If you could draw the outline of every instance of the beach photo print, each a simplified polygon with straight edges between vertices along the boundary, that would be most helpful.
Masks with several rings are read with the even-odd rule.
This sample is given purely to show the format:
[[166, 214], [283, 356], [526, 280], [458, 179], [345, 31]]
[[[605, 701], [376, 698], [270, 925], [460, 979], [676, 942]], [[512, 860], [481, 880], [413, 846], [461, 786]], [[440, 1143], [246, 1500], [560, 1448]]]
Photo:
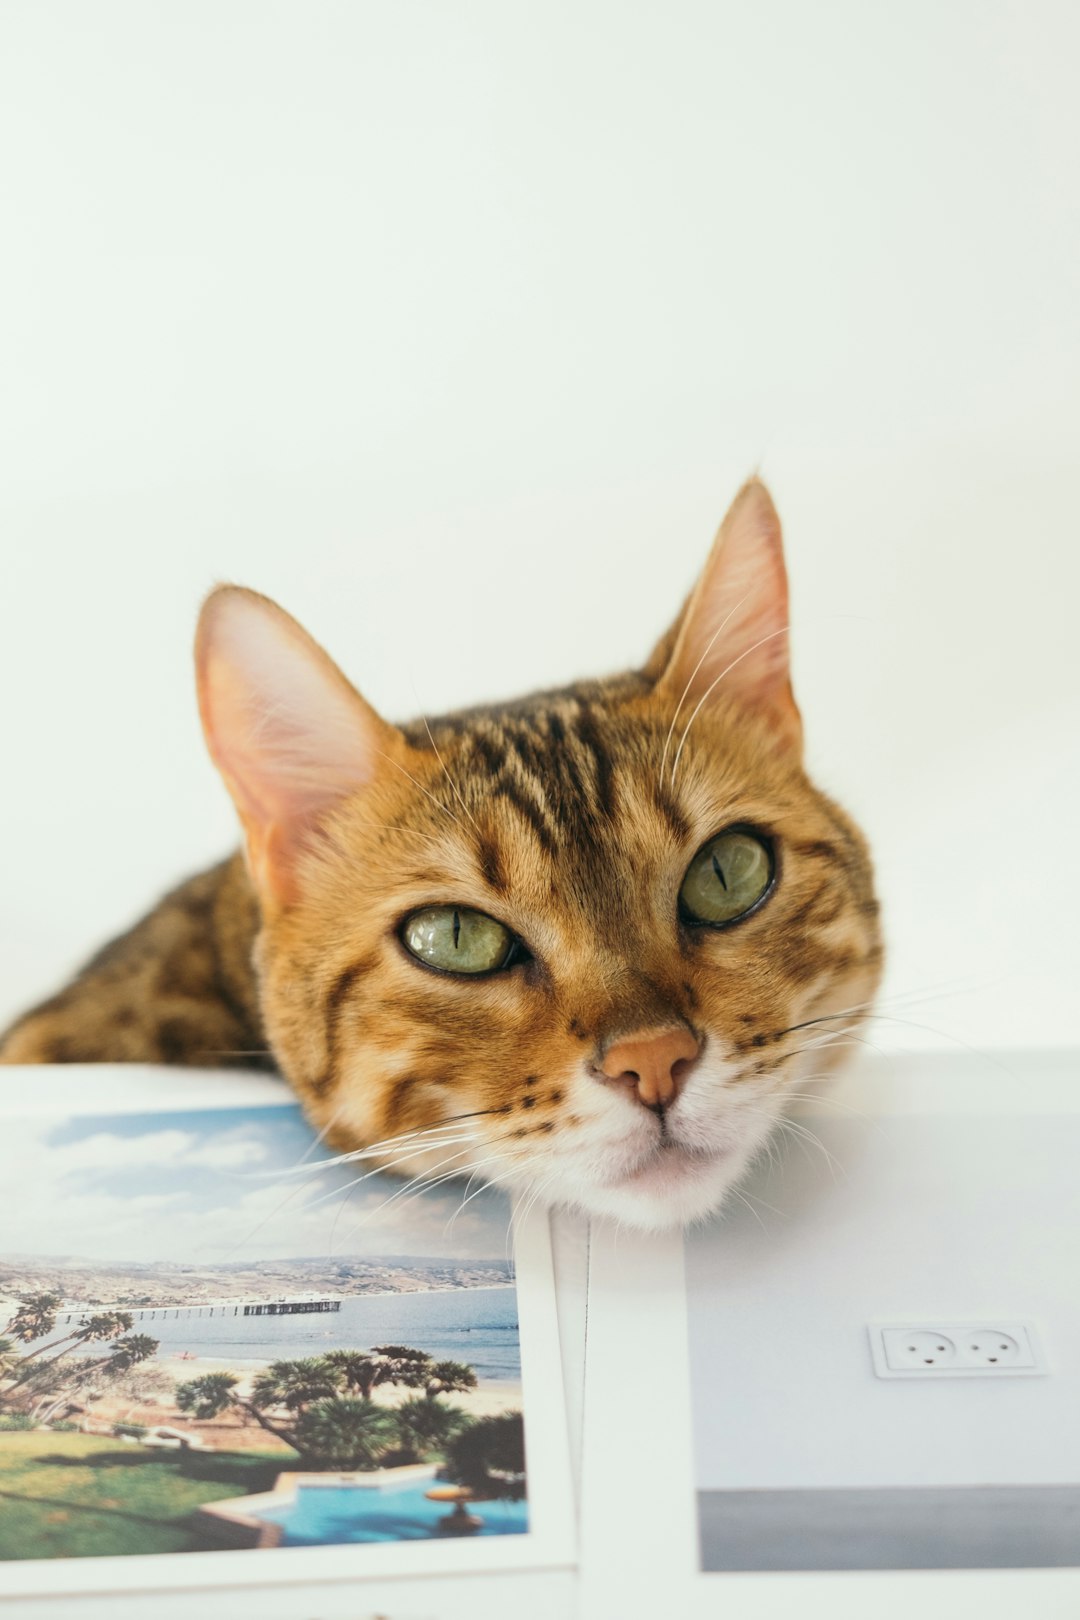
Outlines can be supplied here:
[[[546, 1222], [530, 1222], [515, 1244], [510, 1200], [497, 1189], [456, 1181], [424, 1187], [356, 1164], [337, 1164], [273, 1082], [255, 1082], [272, 1100], [251, 1102], [252, 1086], [230, 1078], [211, 1106], [169, 1106], [159, 1086], [148, 1106], [131, 1079], [112, 1085], [107, 1105], [96, 1082], [76, 1109], [69, 1080], [21, 1114], [5, 1101], [0, 1153], [8, 1213], [0, 1254], [0, 1591], [21, 1592], [253, 1579], [255, 1568], [291, 1558], [290, 1577], [318, 1552], [318, 1574], [386, 1574], [511, 1567], [559, 1557], [570, 1492], [563, 1450], [551, 1437], [564, 1429]], [[530, 1385], [528, 1365], [544, 1367], [543, 1389]]]

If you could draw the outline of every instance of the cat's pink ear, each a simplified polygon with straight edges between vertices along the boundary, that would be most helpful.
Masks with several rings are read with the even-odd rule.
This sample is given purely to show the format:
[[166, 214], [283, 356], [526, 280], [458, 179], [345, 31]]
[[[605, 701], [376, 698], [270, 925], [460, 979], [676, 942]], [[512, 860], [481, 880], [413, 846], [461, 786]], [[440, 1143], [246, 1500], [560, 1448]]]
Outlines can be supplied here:
[[686, 724], [697, 709], [713, 701], [732, 700], [763, 715], [786, 746], [801, 747], [801, 721], [791, 690], [789, 663], [788, 594], [780, 522], [765, 485], [755, 478], [742, 487], [722, 524], [705, 567], [677, 622], [655, 649], [645, 671], [656, 679], [657, 691], [674, 696]]
[[196, 637], [196, 669], [200, 712], [207, 745], [233, 799], [245, 831], [250, 873], [264, 903], [285, 904], [295, 897], [296, 860], [313, 826], [344, 797], [368, 785], [387, 762], [408, 751], [402, 733], [384, 722], [359, 695], [329, 657], [295, 620], [269, 599], [242, 587], [224, 586], [214, 590], [203, 606]]

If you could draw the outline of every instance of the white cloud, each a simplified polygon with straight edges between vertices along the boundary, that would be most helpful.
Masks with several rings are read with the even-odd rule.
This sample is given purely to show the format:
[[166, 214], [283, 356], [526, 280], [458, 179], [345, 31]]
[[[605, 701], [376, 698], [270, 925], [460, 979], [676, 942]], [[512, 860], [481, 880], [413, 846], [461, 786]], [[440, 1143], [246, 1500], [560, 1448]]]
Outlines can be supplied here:
[[151, 1170], [158, 1165], [176, 1169], [195, 1167], [228, 1169], [264, 1163], [267, 1157], [265, 1145], [255, 1138], [232, 1133], [216, 1139], [176, 1129], [166, 1129], [133, 1136], [102, 1132], [49, 1149], [54, 1176], [79, 1171], [113, 1171], [129, 1168]]
[[[277, 1257], [393, 1253], [500, 1256], [504, 1247], [503, 1219], [492, 1220], [479, 1201], [470, 1203], [446, 1230], [465, 1188], [446, 1186], [422, 1197], [405, 1196], [386, 1204], [401, 1182], [376, 1178], [351, 1193], [317, 1202], [334, 1184], [325, 1174], [308, 1179], [247, 1177], [244, 1173], [270, 1156], [264, 1136], [233, 1126], [219, 1138], [173, 1128], [127, 1137], [104, 1130], [72, 1143], [49, 1145], [56, 1121], [5, 1119], [0, 1144], [0, 1181], [6, 1192], [0, 1208], [0, 1253], [52, 1254], [103, 1260], [216, 1262]], [[222, 1172], [217, 1186], [200, 1175], [196, 1191], [177, 1184], [172, 1172], [191, 1167]], [[134, 1169], [148, 1172], [139, 1193], [111, 1192], [107, 1178], [116, 1170], [129, 1182]], [[171, 1172], [158, 1191], [154, 1185], [154, 1167]], [[87, 1171], [96, 1172], [92, 1188], [83, 1183]]]

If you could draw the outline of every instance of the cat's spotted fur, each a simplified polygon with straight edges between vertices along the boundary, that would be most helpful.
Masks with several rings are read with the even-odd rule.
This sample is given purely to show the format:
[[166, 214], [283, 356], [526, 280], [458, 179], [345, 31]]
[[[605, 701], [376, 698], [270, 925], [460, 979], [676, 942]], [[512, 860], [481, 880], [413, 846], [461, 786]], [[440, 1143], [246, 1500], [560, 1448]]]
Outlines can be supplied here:
[[[394, 729], [377, 718], [292, 620], [254, 594], [225, 587], [206, 607], [199, 644], [201, 700], [208, 741], [246, 827], [247, 851], [178, 888], [130, 932], [100, 953], [68, 988], [19, 1020], [0, 1046], [2, 1063], [139, 1060], [211, 1065], [276, 1061], [331, 1144], [350, 1150], [442, 1125], [437, 1135], [409, 1138], [386, 1156], [408, 1172], [460, 1172], [541, 1188], [544, 1196], [651, 1225], [691, 1218], [716, 1204], [766, 1137], [795, 1081], [830, 1068], [877, 986], [882, 958], [867, 846], [849, 818], [807, 780], [787, 673], [786, 595], [776, 518], [763, 486], [753, 481], [734, 504], [696, 592], [642, 671]], [[676, 902], [688, 862], [708, 839], [736, 823], [767, 832], [777, 855], [776, 889], [754, 914], [725, 931], [685, 927]], [[493, 915], [528, 945], [528, 960], [478, 980], [430, 971], [408, 955], [397, 932], [411, 910], [445, 902]], [[690, 1031], [700, 1051], [674, 1102], [658, 1111], [604, 1075], [604, 1054], [621, 1038], [673, 1029]]]

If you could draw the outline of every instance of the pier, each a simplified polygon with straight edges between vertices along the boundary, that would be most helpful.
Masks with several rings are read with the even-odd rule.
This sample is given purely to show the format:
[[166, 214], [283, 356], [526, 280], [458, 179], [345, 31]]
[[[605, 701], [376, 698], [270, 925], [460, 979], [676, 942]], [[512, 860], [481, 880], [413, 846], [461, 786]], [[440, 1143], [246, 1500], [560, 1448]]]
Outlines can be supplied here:
[[70, 1306], [57, 1313], [57, 1322], [67, 1326], [76, 1325], [84, 1318], [110, 1311], [124, 1311], [140, 1326], [156, 1321], [224, 1317], [280, 1316], [341, 1311], [341, 1298], [326, 1296], [296, 1296], [267, 1300], [218, 1300], [189, 1305], [162, 1304], [150, 1305], [133, 1305], [124, 1303]]

